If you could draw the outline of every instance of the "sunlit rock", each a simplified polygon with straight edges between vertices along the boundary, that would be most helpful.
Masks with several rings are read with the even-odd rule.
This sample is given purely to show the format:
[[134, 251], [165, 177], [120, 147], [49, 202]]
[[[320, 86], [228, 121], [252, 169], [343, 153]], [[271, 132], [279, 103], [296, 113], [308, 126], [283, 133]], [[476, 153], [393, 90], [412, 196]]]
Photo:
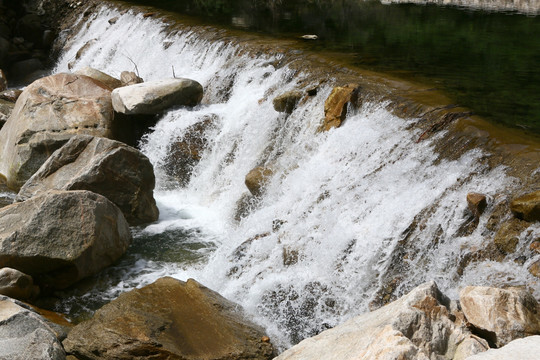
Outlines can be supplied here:
[[187, 360], [206, 359], [210, 360], [271, 359], [274, 355], [273, 348], [262, 330], [244, 318], [237, 305], [191, 279], [186, 282], [167, 277], [142, 288], [123, 294], [97, 311], [93, 318], [74, 327], [63, 344], [68, 353], [84, 359], [183, 359]]
[[491, 349], [485, 352], [467, 358], [467, 360], [537, 360], [540, 356], [540, 336], [532, 336], [521, 339], [517, 339], [498, 349]]
[[340, 127], [342, 123], [345, 119], [347, 114], [347, 107], [351, 102], [355, 102], [358, 96], [359, 86], [355, 84], [350, 84], [343, 87], [335, 87], [325, 102], [324, 111], [325, 118], [318, 131], [327, 131], [333, 128]]
[[540, 221], [540, 190], [538, 190], [515, 199], [510, 203], [511, 210], [515, 216], [521, 219], [528, 221]]
[[76, 71], [75, 74], [80, 75], [84, 75], [94, 79], [101, 82], [106, 85], [112, 89], [114, 89], [122, 86], [122, 82], [120, 80], [113, 77], [105, 73], [93, 68], [87, 66]]
[[127, 86], [132, 85], [139, 84], [144, 82], [142, 78], [138, 76], [135, 72], [127, 71], [122, 71], [120, 76], [121, 86]]
[[8, 185], [14, 189], [19, 189], [39, 168], [52, 153], [63, 145], [75, 134], [86, 134], [105, 137], [110, 137], [112, 133], [113, 112], [110, 95], [110, 88], [86, 76], [62, 73], [43, 78], [28, 86], [19, 98], [11, 115], [4, 127], [0, 131], [0, 173], [6, 177]]
[[518, 288], [509, 288], [505, 289], [489, 287], [469, 286], [461, 290], [460, 295], [460, 302], [463, 312], [470, 323], [485, 335], [482, 336], [498, 346], [502, 346], [515, 339], [536, 334], [540, 334], [540, 317], [538, 311], [538, 304], [536, 300], [529, 292], [524, 289]]
[[103, 195], [119, 207], [128, 222], [132, 225], [137, 225], [154, 221], [158, 219], [159, 214], [153, 194], [155, 183], [155, 178], [152, 165], [146, 156], [136, 149], [114, 140], [86, 135], [79, 135], [74, 137], [60, 149], [56, 151], [28, 181], [23, 185], [18, 194], [16, 200], [23, 201], [49, 190], [88, 190]]
[[467, 204], [469, 209], [474, 216], [476, 218], [480, 217], [483, 213], [487, 206], [487, 199], [485, 195], [484, 194], [476, 193], [468, 193], [467, 196]]
[[51, 191], [42, 195], [0, 209], [0, 267], [11, 267], [32, 276], [40, 287], [60, 289], [65, 288], [83, 278], [94, 274], [117, 260], [126, 250], [131, 241], [130, 229], [121, 211], [111, 202], [101, 195], [86, 191]]
[[33, 284], [33, 280], [31, 276], [25, 274], [15, 269], [5, 267], [0, 269], [0, 294], [21, 300], [25, 300], [30, 299], [38, 295], [39, 291], [39, 288]]
[[59, 339], [66, 335], [60, 333], [59, 329], [22, 303], [13, 300], [4, 296], [0, 296], [0, 359], [13, 360], [64, 360], [66, 356]]
[[115, 111], [125, 114], [156, 114], [175, 106], [194, 106], [198, 104], [202, 98], [203, 92], [203, 88], [198, 82], [188, 79], [168, 79], [142, 83], [123, 87], [113, 90], [112, 95], [112, 102]]
[[261, 195], [264, 189], [264, 187], [269, 180], [274, 174], [273, 168], [268, 166], [260, 166], [253, 169], [246, 175], [245, 180], [245, 184], [251, 193], [256, 196]]
[[477, 345], [469, 345], [460, 349], [461, 356], [469, 356], [488, 347], [485, 341], [473, 335], [466, 329], [465, 324], [459, 321], [453, 322], [456, 318], [445, 304], [449, 302], [439, 291], [434, 282], [420, 286], [401, 298], [375, 311], [358, 316], [334, 328], [302, 341], [276, 358], [276, 360], [305, 360], [309, 359], [342, 360], [352, 359], [375, 360], [397, 359], [412, 360], [443, 358], [452, 359], [460, 344], [466, 342], [477, 342]]

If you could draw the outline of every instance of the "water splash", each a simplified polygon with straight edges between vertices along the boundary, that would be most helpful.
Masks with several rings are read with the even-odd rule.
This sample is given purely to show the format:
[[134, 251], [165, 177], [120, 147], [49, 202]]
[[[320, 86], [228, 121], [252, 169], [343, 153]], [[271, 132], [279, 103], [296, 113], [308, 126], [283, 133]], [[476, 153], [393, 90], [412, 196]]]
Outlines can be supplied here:
[[[272, 55], [252, 56], [240, 46], [226, 41], [211, 41], [192, 30], [169, 32], [165, 23], [130, 12], [122, 14], [104, 6], [87, 20], [87, 24], [70, 41], [56, 67], [56, 72], [90, 66], [116, 76], [123, 70], [133, 70], [134, 63], [145, 81], [171, 77], [173, 67], [176, 75], [198, 80], [206, 88], [203, 104], [192, 109], [184, 108], [168, 111], [139, 145], [154, 165], [157, 178], [156, 198], [162, 215], [157, 223], [135, 231], [135, 243], [120, 265], [101, 274], [93, 291], [71, 296], [65, 303], [92, 308], [96, 298], [110, 299], [127, 290], [145, 285], [164, 275], [185, 279], [192, 277], [228, 298], [241, 304], [255, 321], [264, 326], [279, 346], [285, 347], [365, 311], [385, 293], [385, 287], [392, 286], [391, 293], [399, 293], [427, 280], [435, 279], [443, 290], [456, 298], [459, 287], [465, 284], [496, 284], [499, 278], [512, 274], [514, 282], [538, 285], [522, 265], [479, 262], [460, 270], [462, 255], [485, 242], [487, 216], [482, 217], [477, 228], [470, 232], [460, 231], [467, 220], [465, 196], [470, 191], [486, 193], [496, 204], [497, 194], [515, 185], [502, 168], [491, 169], [478, 160], [484, 155], [479, 149], [468, 152], [456, 160], [440, 159], [434, 148], [437, 138], [416, 143], [419, 134], [412, 126], [418, 119], [401, 119], [388, 112], [383, 103], [366, 103], [359, 109], [350, 111], [344, 126], [324, 133], [316, 132], [323, 115], [324, 102], [332, 88], [322, 85], [315, 96], [308, 97], [289, 115], [276, 112], [271, 104], [274, 97], [311, 79], [309, 73], [297, 74], [287, 66], [276, 67]], [[205, 144], [198, 162], [189, 165], [190, 175], [182, 186], [170, 174], [170, 150], [174, 143], [183, 140], [192, 127], [209, 119], [211, 124], [204, 128]], [[263, 165], [273, 169], [262, 196], [252, 197], [244, 184], [245, 176], [252, 168]], [[98, 40], [77, 60], [76, 52], [91, 39]], [[107, 20], [117, 16], [119, 20], [110, 25]], [[540, 229], [536, 224], [531, 231], [537, 235]]]

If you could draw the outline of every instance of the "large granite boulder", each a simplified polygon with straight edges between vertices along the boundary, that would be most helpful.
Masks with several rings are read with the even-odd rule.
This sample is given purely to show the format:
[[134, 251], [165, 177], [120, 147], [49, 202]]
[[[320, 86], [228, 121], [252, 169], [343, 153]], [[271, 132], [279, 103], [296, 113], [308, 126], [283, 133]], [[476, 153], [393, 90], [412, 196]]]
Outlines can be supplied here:
[[460, 303], [464, 314], [469, 322], [476, 328], [484, 334], [484, 337], [494, 344], [499, 347], [504, 345], [515, 339], [531, 335], [540, 334], [540, 315], [537, 301], [529, 292], [521, 288], [509, 288], [505, 289], [488, 287], [472, 286], [468, 286], [461, 290], [460, 295]]
[[120, 80], [113, 77], [103, 72], [93, 68], [87, 66], [74, 72], [76, 73], [74, 74], [87, 76], [101, 82], [106, 85], [112, 89], [114, 89], [122, 86], [122, 82]]
[[104, 137], [110, 137], [112, 133], [112, 127], [113, 113], [109, 88], [98, 81], [85, 76], [61, 73], [43, 78], [36, 81], [26, 88], [18, 99], [11, 115], [7, 122], [0, 131], [0, 173], [6, 177], [8, 185], [14, 189], [19, 189], [39, 168], [52, 153], [64, 144], [75, 134], [86, 134]]
[[123, 294], [97, 311], [93, 318], [74, 327], [62, 344], [67, 352], [81, 359], [158, 359], [208, 360], [263, 359], [272, 359], [274, 349], [262, 331], [248, 321], [238, 311], [238, 306], [193, 280], [185, 282], [166, 277], [140, 289]]
[[131, 241], [130, 227], [118, 207], [101, 195], [86, 191], [51, 191], [20, 203], [16, 203], [0, 209], [0, 267], [11, 267], [32, 276], [35, 282], [43, 288], [63, 289], [85, 277], [92, 275], [116, 261], [126, 250]]
[[88, 190], [103, 195], [118, 206], [123, 213], [127, 221], [132, 225], [137, 225], [157, 220], [159, 213], [153, 194], [155, 179], [152, 165], [146, 156], [136, 149], [114, 140], [86, 135], [77, 135], [72, 138], [61, 148], [54, 152], [38, 171], [23, 185], [16, 198], [17, 201], [23, 201], [52, 189], [59, 190]]
[[540, 221], [540, 190], [539, 190], [514, 199], [511, 203], [511, 210], [515, 216], [521, 219], [528, 221]]
[[175, 106], [195, 106], [201, 101], [203, 93], [203, 88], [198, 82], [188, 79], [167, 79], [165, 80], [152, 81], [139, 84], [131, 85], [115, 89], [112, 93], [112, 103], [115, 111], [124, 114], [156, 114]]
[[449, 301], [440, 292], [435, 283], [431, 282], [420, 286], [401, 298], [375, 311], [358, 316], [332, 329], [325, 331], [314, 337], [306, 339], [277, 357], [276, 360], [305, 360], [309, 359], [342, 360], [354, 359], [371, 360], [408, 360], [451, 359], [458, 353], [460, 357], [472, 355], [477, 352], [487, 350], [488, 344], [482, 339], [471, 334], [458, 314], [452, 313], [447, 305]]
[[60, 341], [65, 336], [59, 328], [54, 325], [23, 304], [4, 296], [0, 296], [0, 359], [7, 360], [64, 360], [66, 356]]
[[540, 336], [532, 336], [515, 340], [498, 349], [491, 349], [485, 352], [468, 357], [467, 360], [536, 360], [540, 358]]
[[28, 300], [38, 295], [40, 288], [34, 285], [32, 277], [15, 269], [5, 267], [0, 269], [0, 295], [3, 295], [20, 300]]

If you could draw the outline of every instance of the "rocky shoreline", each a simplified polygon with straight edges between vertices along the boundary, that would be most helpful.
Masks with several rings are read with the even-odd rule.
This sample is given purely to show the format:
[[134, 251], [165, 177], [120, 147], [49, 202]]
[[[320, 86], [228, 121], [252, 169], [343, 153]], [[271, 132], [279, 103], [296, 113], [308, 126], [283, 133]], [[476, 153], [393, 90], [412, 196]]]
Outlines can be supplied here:
[[[232, 303], [193, 280], [183, 282], [165, 277], [146, 287], [128, 292], [97, 311], [91, 319], [71, 327], [49, 321], [24, 302], [34, 303], [55, 290], [67, 288], [113, 264], [124, 254], [132, 239], [130, 226], [152, 223], [160, 216], [153, 196], [155, 180], [151, 162], [127, 140], [146, 131], [156, 115], [174, 106], [197, 106], [203, 97], [203, 87], [193, 80], [177, 78], [144, 83], [135, 73], [125, 72], [120, 80], [94, 69], [82, 69], [77, 72], [56, 74], [29, 81], [27, 88], [4, 101], [6, 122], [0, 131], [0, 171], [7, 187], [16, 192], [15, 202], [0, 209], [0, 295], [0, 344], [0, 359], [146, 359], [151, 358], [206, 359], [272, 359], [277, 355], [270, 338]], [[534, 359], [540, 346], [540, 306], [527, 288], [467, 287], [461, 290], [459, 301], [450, 301], [433, 282], [421, 285], [396, 300], [397, 277], [388, 276], [386, 289], [372, 305], [372, 311], [306, 340], [279, 355], [276, 359]], [[325, 104], [320, 133], [342, 126], [349, 110], [372, 98], [390, 101], [389, 109], [402, 117], [417, 116], [422, 118], [419, 142], [444, 129], [451, 129], [438, 144], [442, 159], [458, 156], [471, 148], [485, 146], [495, 155], [484, 159], [491, 166], [509, 166], [509, 172], [521, 180], [519, 193], [503, 194], [496, 204], [484, 195], [472, 193], [467, 196], [469, 211], [461, 232], [472, 232], [488, 207], [494, 237], [463, 261], [463, 267], [479, 258], [500, 261], [510, 255], [532, 259], [540, 254], [540, 239], [529, 237], [527, 253], [517, 254], [518, 235], [540, 220], [540, 194], [537, 168], [538, 149], [520, 153], [492, 143], [491, 137], [472, 125], [468, 110], [434, 103], [438, 96], [416, 97], [420, 89], [366, 73], [361, 76], [345, 69], [337, 71], [334, 87]], [[47, 0], [30, 9], [58, 10], [49, 21], [59, 27], [54, 30], [42, 28], [38, 31], [58, 33], [73, 27], [79, 15], [89, 14], [97, 2], [83, 5], [75, 1]], [[183, 182], [206, 144], [204, 134], [211, 121], [191, 129], [191, 139], [171, 150], [171, 161], [185, 165], [174, 169]], [[296, 91], [281, 94], [273, 99], [275, 111], [289, 113], [317, 92], [317, 87], [302, 83]], [[274, 172], [271, 166], [259, 167], [246, 174], [246, 185], [254, 199], [265, 193], [265, 180]], [[336, 65], [313, 62], [311, 69], [315, 76]], [[414, 222], [404, 241], [411, 241], [422, 226]], [[540, 277], [540, 259], [528, 269], [534, 276]], [[0, 82], [9, 84], [11, 71], [0, 72]], [[264, 43], [251, 51], [271, 51]], [[295, 64], [293, 52], [281, 59]], [[69, 44], [69, 35], [65, 31], [60, 43]], [[68, 8], [71, 17], [59, 25]], [[403, 259], [396, 258], [395, 267], [398, 272]], [[10, 97], [4, 91], [2, 100]]]

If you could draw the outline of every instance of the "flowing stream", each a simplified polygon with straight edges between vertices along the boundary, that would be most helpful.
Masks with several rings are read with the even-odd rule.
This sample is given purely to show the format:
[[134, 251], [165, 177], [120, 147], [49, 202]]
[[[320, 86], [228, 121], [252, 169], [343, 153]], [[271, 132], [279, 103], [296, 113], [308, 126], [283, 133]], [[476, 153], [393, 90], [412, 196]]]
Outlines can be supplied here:
[[[489, 232], [485, 226], [488, 216], [481, 216], [478, 228], [468, 235], [458, 235], [465, 218], [467, 192], [475, 191], [489, 195], [491, 203], [497, 202], [497, 195], [517, 183], [500, 167], [491, 169], [481, 164], [482, 150], [471, 150], [456, 160], [441, 159], [433, 149], [438, 137], [417, 143], [418, 131], [412, 126], [418, 119], [401, 119], [388, 112], [382, 103], [366, 103], [358, 110], [350, 112], [344, 126], [324, 133], [317, 132], [331, 87], [325, 85], [288, 115], [274, 111], [271, 99], [285, 91], [295, 89], [301, 81], [311, 78], [309, 73], [298, 74], [285, 65], [276, 68], [276, 57], [263, 55], [254, 56], [237, 44], [224, 40], [211, 41], [191, 30], [169, 32], [160, 20], [104, 6], [85, 20], [86, 25], [74, 36], [59, 59], [55, 72], [90, 66], [118, 77], [122, 70], [137, 70], [146, 81], [172, 77], [172, 73], [199, 81], [206, 88], [203, 103], [192, 109], [182, 108], [169, 111], [141, 141], [140, 148], [154, 164], [157, 180], [155, 195], [161, 214], [158, 222], [135, 230], [134, 243], [120, 263], [99, 275], [84, 292], [67, 292], [63, 310], [77, 317], [126, 291], [149, 283], [165, 275], [184, 280], [191, 277], [243, 306], [255, 322], [263, 326], [281, 349], [367, 310], [387, 284], [388, 273], [399, 274], [396, 294], [433, 278], [444, 292], [455, 299], [462, 285], [509, 283], [523, 284], [540, 288], [527, 270], [527, 263], [479, 261], [459, 271], [459, 260], [464, 252], [481, 245]], [[186, 135], [192, 125], [208, 121], [205, 133], [207, 145], [187, 182], [181, 185], [170, 175], [168, 156], [171, 146]], [[247, 172], [260, 164], [274, 168], [262, 197], [252, 199], [244, 183]], [[97, 39], [78, 60], [76, 52], [91, 39]], [[538, 236], [540, 229], [537, 225], [520, 237]], [[107, 20], [119, 16], [113, 25]]]

